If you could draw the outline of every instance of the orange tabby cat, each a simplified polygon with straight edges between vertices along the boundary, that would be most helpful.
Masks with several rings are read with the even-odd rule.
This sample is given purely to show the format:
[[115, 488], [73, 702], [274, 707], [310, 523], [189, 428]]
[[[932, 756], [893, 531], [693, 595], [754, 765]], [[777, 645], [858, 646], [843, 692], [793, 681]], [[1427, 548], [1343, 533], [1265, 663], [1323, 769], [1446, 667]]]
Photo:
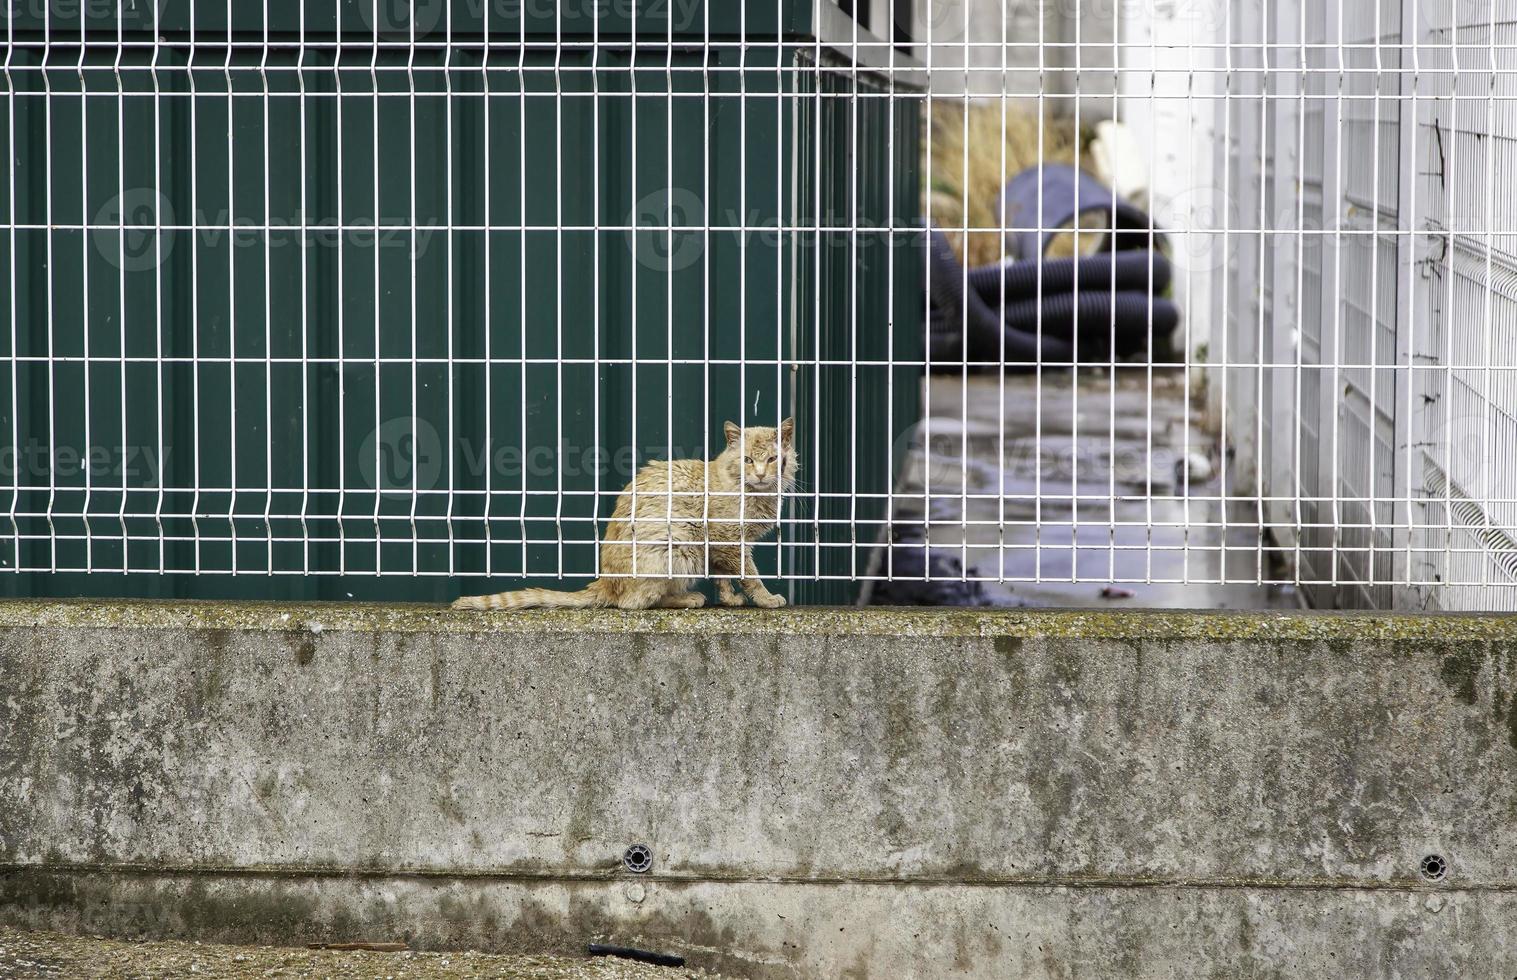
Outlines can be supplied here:
[[723, 424], [728, 446], [714, 460], [653, 461], [644, 466], [619, 497], [601, 545], [601, 568], [605, 575], [578, 592], [565, 592], [534, 588], [456, 600], [453, 606], [460, 609], [510, 609], [536, 607], [613, 607], [635, 609], [704, 606], [705, 596], [690, 589], [692, 582], [710, 573], [715, 571], [720, 602], [732, 606], [743, 605], [743, 596], [732, 586], [734, 576], [756, 605], [774, 609], [785, 604], [784, 598], [769, 592], [757, 574], [749, 544], [772, 532], [777, 524], [784, 495], [792, 489], [798, 465], [792, 439], [793, 419], [785, 419], [779, 427], [741, 427], [730, 421]]

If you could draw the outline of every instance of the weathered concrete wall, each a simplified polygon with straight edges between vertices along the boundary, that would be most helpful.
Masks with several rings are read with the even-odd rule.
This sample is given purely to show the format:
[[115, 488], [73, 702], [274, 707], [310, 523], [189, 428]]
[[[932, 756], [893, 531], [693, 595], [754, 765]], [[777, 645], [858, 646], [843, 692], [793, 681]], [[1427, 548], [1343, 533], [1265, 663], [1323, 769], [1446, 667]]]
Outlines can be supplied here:
[[[299, 942], [314, 938], [405, 938], [418, 945], [570, 950], [598, 937], [687, 952], [693, 962], [758, 976], [1492, 975], [1511, 970], [1517, 941], [1517, 619], [797, 610], [477, 615], [421, 607], [0, 604], [0, 920], [96, 931]], [[623, 848], [638, 841], [654, 848], [653, 872], [637, 877], [618, 868]], [[1449, 861], [1445, 881], [1423, 881], [1418, 861], [1435, 852]]]

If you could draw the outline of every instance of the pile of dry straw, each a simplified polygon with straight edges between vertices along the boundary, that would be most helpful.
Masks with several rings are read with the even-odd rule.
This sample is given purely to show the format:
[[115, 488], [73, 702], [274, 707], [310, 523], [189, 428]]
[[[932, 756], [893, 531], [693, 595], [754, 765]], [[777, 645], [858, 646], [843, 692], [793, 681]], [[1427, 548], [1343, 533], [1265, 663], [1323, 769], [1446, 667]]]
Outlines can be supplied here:
[[[930, 125], [930, 142], [924, 149], [924, 173], [930, 173], [924, 204], [929, 222], [947, 235], [960, 261], [974, 267], [999, 262], [1006, 257], [999, 231], [970, 229], [995, 229], [1001, 224], [995, 205], [1007, 179], [1038, 163], [1040, 147], [1039, 116], [1035, 109], [1014, 102], [990, 101], [966, 103], [962, 100], [933, 99], [924, 110]], [[1046, 163], [1075, 163], [1077, 134], [1072, 120], [1046, 114], [1041, 130], [1041, 156]], [[1063, 236], [1050, 247], [1050, 258], [1072, 253], [1072, 236]], [[1091, 213], [1086, 220], [1090, 227], [1102, 227], [1107, 218]], [[1080, 236], [1083, 252], [1088, 238], [1093, 245], [1098, 236]]]

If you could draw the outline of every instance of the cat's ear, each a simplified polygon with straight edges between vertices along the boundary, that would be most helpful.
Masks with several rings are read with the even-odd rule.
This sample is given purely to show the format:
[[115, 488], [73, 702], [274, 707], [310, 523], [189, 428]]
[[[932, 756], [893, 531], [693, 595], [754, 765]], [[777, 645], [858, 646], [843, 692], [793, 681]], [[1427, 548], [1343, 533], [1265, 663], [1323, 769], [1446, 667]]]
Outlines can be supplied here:
[[723, 429], [724, 433], [729, 445], [737, 445], [741, 437], [742, 428], [730, 420], [724, 422]]
[[783, 440], [788, 442], [791, 438], [794, 427], [794, 418], [785, 418], [781, 423], [779, 431]]

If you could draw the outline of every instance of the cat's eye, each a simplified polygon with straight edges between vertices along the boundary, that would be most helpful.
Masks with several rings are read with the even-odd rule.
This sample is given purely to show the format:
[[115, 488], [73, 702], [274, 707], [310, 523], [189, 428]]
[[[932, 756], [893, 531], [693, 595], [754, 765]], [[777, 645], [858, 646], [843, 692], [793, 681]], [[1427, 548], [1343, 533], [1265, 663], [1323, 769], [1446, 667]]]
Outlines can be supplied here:
[[754, 462], [752, 457], [745, 457], [745, 462], [749, 464], [751, 464]]
[[774, 456], [770, 456], [767, 462], [772, 463], [776, 461], [776, 457]]

